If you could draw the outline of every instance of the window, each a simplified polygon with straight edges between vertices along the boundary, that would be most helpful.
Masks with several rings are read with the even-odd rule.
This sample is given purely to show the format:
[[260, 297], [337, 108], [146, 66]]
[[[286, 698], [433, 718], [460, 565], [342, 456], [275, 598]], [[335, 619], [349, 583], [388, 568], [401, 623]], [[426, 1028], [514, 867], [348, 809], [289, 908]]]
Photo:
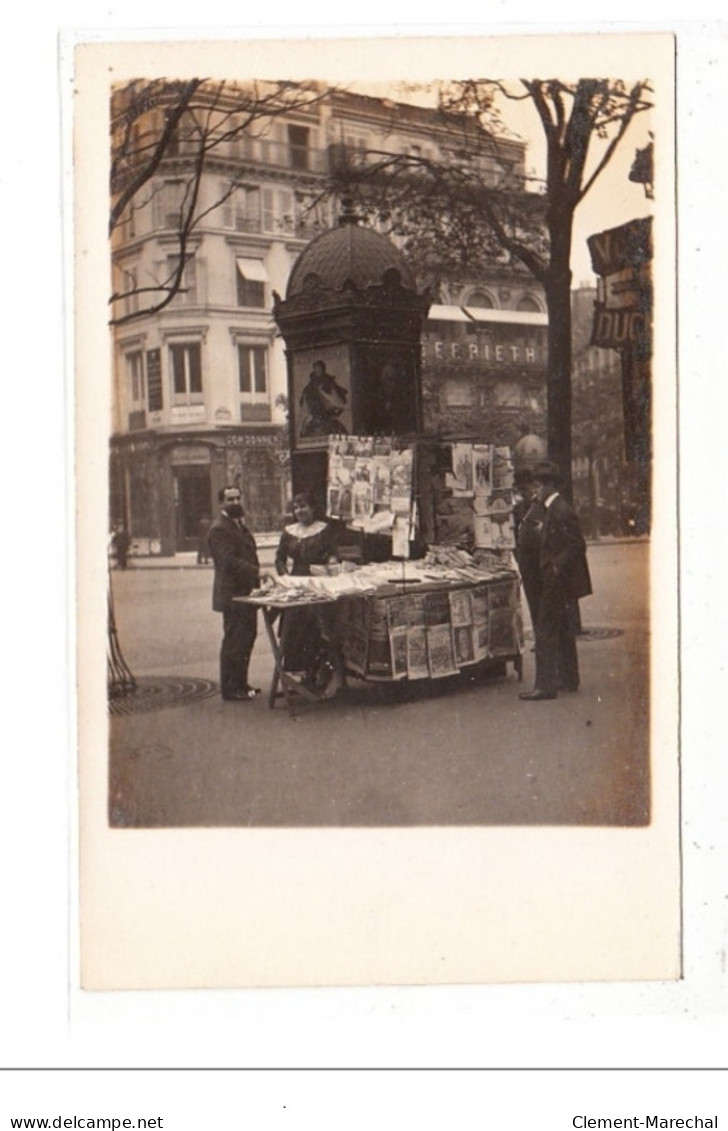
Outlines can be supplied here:
[[445, 402], [448, 407], [472, 407], [475, 403], [475, 390], [471, 380], [459, 378], [447, 378], [444, 383]]
[[536, 300], [530, 296], [524, 296], [517, 303], [516, 309], [521, 312], [539, 312], [540, 308]]
[[254, 397], [262, 395], [267, 399], [267, 352], [266, 347], [258, 346], [248, 346], [238, 345], [239, 367], [239, 383], [241, 395]]
[[122, 288], [124, 311], [126, 315], [134, 314], [139, 310], [138, 282], [138, 276], [137, 267], [122, 269]]
[[232, 115], [229, 119], [229, 123], [228, 128], [231, 136], [227, 144], [228, 156], [239, 158], [246, 156], [245, 144], [246, 138], [244, 119], [239, 115]]
[[487, 309], [494, 309], [494, 303], [488, 294], [483, 291], [474, 291], [466, 300], [464, 306]]
[[272, 122], [255, 140], [254, 151], [249, 155], [256, 160], [260, 160], [265, 163], [285, 167], [290, 164], [290, 144], [285, 125], [280, 122]]
[[185, 115], [177, 123], [169, 138], [167, 149], [167, 156], [174, 157], [195, 153], [195, 129], [194, 120], [189, 116]]
[[146, 413], [144, 367], [142, 350], [133, 350], [124, 355], [127, 373], [127, 384], [129, 400], [128, 426], [130, 431], [146, 428]]
[[294, 200], [292, 190], [281, 188], [275, 189], [271, 188], [262, 189], [262, 226], [264, 231], [273, 234], [291, 234], [294, 229]]
[[267, 348], [263, 346], [238, 345], [239, 386], [241, 405], [241, 420], [270, 420], [270, 406], [268, 388], [267, 363]]
[[328, 201], [322, 199], [316, 194], [297, 191], [295, 195], [295, 223], [296, 235], [300, 237], [310, 237], [318, 232], [325, 230], [331, 227], [330, 207]]
[[495, 403], [501, 408], [521, 409], [525, 406], [524, 391], [521, 385], [515, 381], [501, 380], [496, 382], [494, 389], [494, 393]]
[[132, 404], [137, 405], [145, 401], [145, 385], [143, 355], [141, 350], [135, 351], [125, 354], [125, 360], [127, 372], [127, 385], [129, 392], [129, 397]]
[[261, 260], [238, 257], [236, 261], [237, 269], [237, 302], [239, 306], [265, 308], [265, 284], [268, 280], [267, 270]]
[[309, 169], [309, 129], [305, 127], [290, 125], [288, 127], [288, 138], [290, 153], [290, 161], [292, 169], [301, 170]]
[[177, 405], [184, 404], [201, 404], [203, 399], [202, 390], [201, 347], [199, 342], [185, 343], [169, 345], [170, 365], [172, 381], [173, 403]]
[[133, 239], [137, 233], [136, 230], [137, 223], [135, 206], [133, 200], [126, 208], [123, 214], [123, 218], [121, 222], [122, 236], [125, 241]]
[[362, 151], [368, 149], [368, 135], [355, 132], [347, 132], [344, 136], [344, 142], [348, 150], [358, 150]]
[[181, 180], [171, 180], [163, 183], [154, 199], [154, 216], [155, 226], [177, 230], [181, 228], [181, 218], [186, 196], [186, 183]]
[[224, 227], [240, 231], [260, 232], [261, 228], [261, 193], [259, 188], [238, 185], [233, 188], [228, 184], [223, 184], [222, 189], [222, 194], [225, 198], [222, 208], [222, 222]]
[[[173, 301], [178, 305], [196, 305], [198, 301], [197, 282], [197, 271], [195, 257], [191, 256], [186, 262], [183, 270], [178, 291]], [[180, 256], [169, 256], [167, 262], [167, 282], [171, 285], [177, 272], [180, 260]]]

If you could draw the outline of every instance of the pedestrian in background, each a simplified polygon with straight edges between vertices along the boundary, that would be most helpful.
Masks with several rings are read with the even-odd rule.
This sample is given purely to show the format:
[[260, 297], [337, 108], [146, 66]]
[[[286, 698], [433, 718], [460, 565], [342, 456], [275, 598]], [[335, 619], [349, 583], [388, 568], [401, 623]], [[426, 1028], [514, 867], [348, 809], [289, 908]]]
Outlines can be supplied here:
[[127, 569], [127, 561], [130, 542], [130, 537], [123, 523], [119, 523], [114, 532], [112, 541], [116, 562], [117, 568], [122, 569]]
[[249, 663], [257, 632], [257, 611], [255, 607], [234, 601], [235, 597], [247, 595], [260, 584], [259, 567], [255, 538], [244, 523], [240, 489], [230, 485], [219, 490], [218, 500], [221, 504], [220, 516], [209, 527], [208, 542], [214, 565], [212, 608], [223, 615], [223, 637], [220, 653], [220, 689], [223, 700], [247, 701], [260, 694], [260, 689], [251, 687], [248, 681]]
[[520, 698], [526, 701], [552, 700], [556, 698], [559, 690], [577, 691], [579, 687], [579, 670], [573, 619], [569, 611], [570, 603], [591, 593], [592, 589], [586, 556], [586, 546], [577, 514], [559, 492], [562, 479], [559, 469], [553, 462], [545, 461], [534, 468], [533, 477], [538, 487], [537, 496], [546, 511], [539, 537], [538, 578], [538, 599], [535, 625], [536, 661], [535, 685], [533, 691], [521, 693]]
[[208, 541], [208, 537], [211, 521], [209, 515], [205, 514], [200, 517], [198, 524], [198, 537], [197, 564], [205, 564], [209, 563], [210, 557], [210, 553]]

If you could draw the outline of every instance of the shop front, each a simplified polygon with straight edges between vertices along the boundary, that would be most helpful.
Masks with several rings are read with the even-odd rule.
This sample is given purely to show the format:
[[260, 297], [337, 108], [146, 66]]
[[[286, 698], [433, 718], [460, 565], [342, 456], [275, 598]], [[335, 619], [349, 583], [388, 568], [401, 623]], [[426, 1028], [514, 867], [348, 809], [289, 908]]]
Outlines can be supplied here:
[[191, 436], [153, 434], [112, 439], [110, 483], [112, 524], [123, 522], [131, 534], [131, 556], [170, 555], [197, 550], [202, 520], [214, 518], [218, 510], [217, 493], [225, 484], [234, 483], [241, 488], [248, 523], [254, 532], [280, 529], [287, 493], [287, 459], [281, 446], [279, 429], [261, 426], [245, 429], [218, 430]]
[[424, 426], [428, 433], [450, 432], [497, 435], [500, 441], [515, 446], [523, 423], [536, 433], [545, 431], [547, 354], [547, 315], [536, 312], [435, 305], [430, 308], [421, 341]]

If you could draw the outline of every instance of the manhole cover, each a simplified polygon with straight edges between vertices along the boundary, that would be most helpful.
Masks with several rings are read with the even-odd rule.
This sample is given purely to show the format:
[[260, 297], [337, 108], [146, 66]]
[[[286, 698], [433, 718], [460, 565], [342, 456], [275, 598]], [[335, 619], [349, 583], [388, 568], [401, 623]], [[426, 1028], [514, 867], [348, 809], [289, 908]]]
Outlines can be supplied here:
[[[590, 641], [614, 638], [624, 635], [623, 630], [614, 628], [600, 627], [590, 627], [583, 630], [577, 637], [577, 642], [588, 642]], [[534, 636], [533, 630], [526, 630], [525, 635], [528, 639], [533, 640]]]
[[127, 694], [109, 699], [109, 711], [112, 716], [119, 716], [140, 713], [179, 706], [210, 697], [218, 693], [218, 685], [210, 680], [196, 678], [170, 676], [172, 677], [141, 677], [136, 680], [136, 687]]

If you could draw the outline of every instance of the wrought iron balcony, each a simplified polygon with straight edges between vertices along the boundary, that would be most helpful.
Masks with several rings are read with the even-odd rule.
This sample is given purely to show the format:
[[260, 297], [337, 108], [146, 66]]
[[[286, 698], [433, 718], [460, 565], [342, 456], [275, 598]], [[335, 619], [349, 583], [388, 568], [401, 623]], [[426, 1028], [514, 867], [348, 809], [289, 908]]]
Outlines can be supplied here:
[[300, 172], [325, 173], [328, 168], [328, 156], [326, 150], [304, 145], [294, 145], [287, 141], [274, 140], [264, 136], [256, 137], [244, 134], [230, 142], [228, 148], [229, 156], [253, 164], [283, 168]]

